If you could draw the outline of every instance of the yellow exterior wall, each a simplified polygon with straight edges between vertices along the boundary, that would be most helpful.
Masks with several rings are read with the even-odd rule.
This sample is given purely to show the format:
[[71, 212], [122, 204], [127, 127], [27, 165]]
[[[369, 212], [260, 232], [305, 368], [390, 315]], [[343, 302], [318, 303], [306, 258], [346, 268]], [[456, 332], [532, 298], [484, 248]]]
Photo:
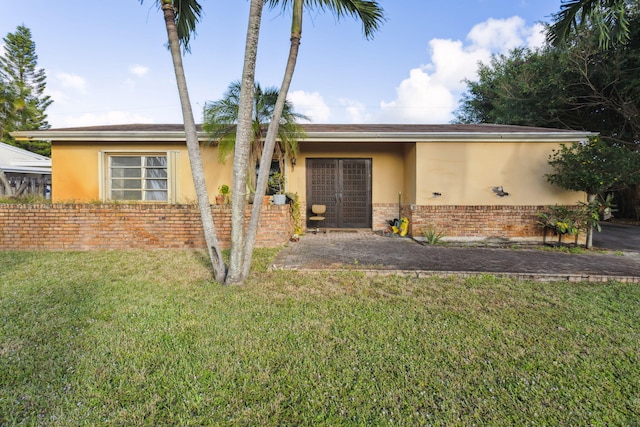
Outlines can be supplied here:
[[416, 204], [417, 184], [417, 174], [419, 162], [418, 162], [416, 146], [415, 144], [405, 144], [404, 150], [405, 154], [405, 163], [404, 190], [402, 200], [402, 204]]
[[[430, 142], [416, 144], [416, 154], [418, 161], [416, 183], [416, 205], [525, 205], [574, 204], [585, 199], [585, 194], [563, 190], [548, 183], [544, 175], [553, 171], [548, 164], [548, 156], [560, 146], [555, 143], [525, 142], [498, 142], [494, 143], [476, 142]], [[499, 197], [493, 192], [492, 187], [502, 186], [509, 196]], [[441, 192], [442, 196], [434, 197], [433, 192]]]
[[311, 158], [372, 158], [372, 203], [398, 203], [398, 192], [406, 193], [405, 169], [407, 162], [404, 144], [339, 143], [308, 143], [303, 141], [300, 145], [300, 151], [295, 168], [288, 167], [287, 191], [297, 193], [302, 201], [306, 200], [306, 159]]
[[[177, 203], [194, 203], [196, 199], [186, 145], [178, 143], [155, 143], [125, 144], [109, 142], [99, 143], [94, 142], [80, 143], [69, 143], [55, 142], [52, 147], [52, 202], [67, 202], [72, 201], [83, 202], [100, 201], [100, 186], [104, 184], [100, 182], [100, 153], [144, 153], [178, 151], [176, 166], [176, 199]], [[203, 164], [211, 202], [215, 203], [215, 197], [221, 184], [231, 185], [232, 175], [232, 165], [230, 161], [224, 165], [218, 164], [216, 147], [203, 146], [202, 150]]]
[[80, 202], [99, 201], [98, 174], [98, 158], [97, 149], [89, 144], [53, 144], [52, 149], [52, 202], [66, 202], [75, 201]]
[[[544, 174], [549, 173], [548, 156], [560, 146], [555, 143], [527, 142], [424, 142], [412, 143], [404, 142], [374, 143], [358, 142], [346, 143], [301, 141], [296, 167], [286, 163], [286, 191], [298, 193], [302, 202], [306, 201], [306, 158], [372, 158], [372, 204], [394, 204], [398, 202], [398, 193], [402, 193], [402, 203], [420, 205], [522, 205], [533, 206], [574, 203], [585, 200], [585, 194], [563, 190], [546, 182]], [[76, 201], [85, 202], [100, 200], [100, 152], [159, 152], [176, 151], [176, 203], [190, 203], [196, 200], [186, 146], [182, 143], [126, 143], [92, 141], [67, 143], [55, 141], [52, 148], [52, 198], [54, 202]], [[223, 165], [217, 162], [217, 147], [203, 146], [202, 153], [209, 194], [212, 204], [221, 184], [232, 185], [232, 160]], [[497, 197], [491, 189], [495, 186], [503, 186], [509, 197]], [[433, 192], [438, 192], [443, 195], [435, 198]]]

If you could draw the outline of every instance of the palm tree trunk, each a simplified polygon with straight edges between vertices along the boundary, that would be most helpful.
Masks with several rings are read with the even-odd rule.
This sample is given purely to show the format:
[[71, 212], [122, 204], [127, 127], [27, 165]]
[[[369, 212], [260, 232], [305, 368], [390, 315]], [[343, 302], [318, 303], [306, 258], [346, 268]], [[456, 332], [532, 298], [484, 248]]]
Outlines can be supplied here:
[[[298, 55], [301, 37], [303, 0], [295, 0], [293, 8], [292, 28], [290, 49], [284, 76], [268, 129], [262, 153], [256, 186], [256, 198], [261, 199], [266, 192], [267, 184], [280, 121], [288, 93], [294, 73]], [[251, 265], [253, 251], [257, 237], [262, 207], [261, 203], [254, 203], [252, 209], [245, 242], [241, 281], [248, 277]]]
[[[249, 169], [250, 152], [252, 137], [253, 100], [254, 96], [255, 72], [261, 17], [264, 0], [251, 0], [246, 42], [243, 71], [239, 104], [238, 121], [234, 156], [231, 231], [231, 244], [229, 268], [225, 284], [242, 283], [243, 250], [245, 245], [244, 225], [246, 200], [246, 174]], [[259, 204], [254, 201], [254, 205]]]
[[183, 115], [187, 147], [193, 180], [200, 212], [204, 235], [213, 270], [215, 280], [221, 283], [225, 281], [226, 271], [217, 237], [207, 190], [196, 126], [190, 101], [182, 59], [177, 29], [175, 23], [175, 10], [172, 4], [163, 3], [162, 8], [165, 20], [169, 43]]

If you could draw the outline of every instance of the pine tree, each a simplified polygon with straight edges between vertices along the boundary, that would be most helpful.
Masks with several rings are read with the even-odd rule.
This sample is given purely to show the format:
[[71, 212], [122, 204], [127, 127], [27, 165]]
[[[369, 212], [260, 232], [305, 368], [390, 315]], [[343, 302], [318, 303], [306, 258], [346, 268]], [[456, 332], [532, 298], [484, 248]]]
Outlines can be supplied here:
[[0, 56], [0, 141], [46, 156], [50, 156], [50, 143], [42, 141], [15, 141], [10, 135], [11, 131], [48, 129], [50, 126], [47, 120], [46, 110], [52, 102], [50, 96], [44, 95], [46, 84], [46, 77], [44, 69], [37, 69], [37, 62], [36, 45], [32, 39], [31, 30], [24, 26], [18, 26], [14, 33], [10, 33], [3, 39], [5, 51], [3, 56]]

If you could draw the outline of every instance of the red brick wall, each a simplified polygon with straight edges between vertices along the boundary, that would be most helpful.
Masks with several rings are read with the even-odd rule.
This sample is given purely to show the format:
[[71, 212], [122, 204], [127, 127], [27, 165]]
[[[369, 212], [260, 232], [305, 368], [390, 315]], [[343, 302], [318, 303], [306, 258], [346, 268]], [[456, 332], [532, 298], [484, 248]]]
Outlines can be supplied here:
[[446, 236], [450, 237], [483, 238], [493, 237], [504, 238], [542, 238], [542, 229], [536, 225], [537, 214], [542, 211], [549, 210], [544, 206], [509, 206], [497, 205], [495, 206], [412, 206], [403, 206], [403, 213], [410, 221], [410, 232], [415, 236], [420, 236], [423, 229], [433, 225], [439, 230], [443, 230]]
[[[199, 209], [195, 205], [133, 204], [129, 205], [109, 204], [44, 204], [40, 205], [0, 204], [0, 250], [58, 249], [73, 250], [139, 248], [151, 249], [160, 248], [204, 248], [205, 244], [201, 225]], [[275, 247], [287, 243], [292, 233], [291, 217], [288, 205], [269, 205], [263, 207], [256, 247]], [[230, 245], [230, 206], [212, 206], [217, 235], [223, 249]], [[244, 216], [248, 219], [250, 211]]]
[[372, 226], [374, 230], [385, 230], [389, 225], [388, 221], [394, 219], [399, 218], [399, 213], [398, 204], [396, 203], [394, 204], [375, 204], [373, 207], [373, 211]]
[[[542, 239], [542, 229], [536, 225], [537, 214], [542, 211], [549, 211], [546, 206], [506, 206], [502, 205], [488, 206], [427, 206], [403, 205], [400, 216], [409, 218], [410, 224], [410, 234], [416, 237], [420, 237], [423, 229], [431, 226], [443, 231], [447, 237], [456, 238], [489, 238], [494, 237], [510, 239]], [[373, 204], [372, 209], [372, 229], [376, 231], [388, 229], [388, 221], [398, 217], [398, 204]], [[303, 203], [302, 208], [302, 224], [306, 223], [305, 213], [307, 208]]]

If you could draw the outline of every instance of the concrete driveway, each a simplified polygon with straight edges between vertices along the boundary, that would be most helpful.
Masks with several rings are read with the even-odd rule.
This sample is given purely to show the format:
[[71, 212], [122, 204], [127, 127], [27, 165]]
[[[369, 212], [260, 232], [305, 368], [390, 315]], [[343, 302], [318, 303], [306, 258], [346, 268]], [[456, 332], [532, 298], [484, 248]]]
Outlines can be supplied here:
[[601, 225], [601, 232], [595, 231], [593, 235], [593, 244], [596, 248], [613, 250], [628, 251], [640, 251], [640, 225], [632, 225], [604, 222]]
[[614, 238], [612, 230], [618, 227], [606, 227], [597, 241], [600, 246], [609, 241], [614, 244], [614, 250], [624, 252], [619, 254], [609, 251], [574, 254], [536, 249], [523, 249], [479, 247], [463, 247], [432, 245], [423, 245], [409, 238], [393, 237], [384, 237], [368, 231], [352, 233], [346, 232], [333, 232], [317, 234], [308, 233], [300, 238], [299, 242], [290, 242], [276, 257], [271, 268], [299, 270], [357, 270], [372, 274], [399, 274], [419, 277], [434, 276], [465, 276], [481, 274], [495, 274], [529, 280], [550, 281], [559, 280], [605, 282], [612, 279], [624, 282], [640, 283], [640, 251], [622, 250], [622, 243], [629, 244], [629, 235], [636, 235], [638, 228], [629, 230], [623, 226], [621, 233], [624, 237]]

